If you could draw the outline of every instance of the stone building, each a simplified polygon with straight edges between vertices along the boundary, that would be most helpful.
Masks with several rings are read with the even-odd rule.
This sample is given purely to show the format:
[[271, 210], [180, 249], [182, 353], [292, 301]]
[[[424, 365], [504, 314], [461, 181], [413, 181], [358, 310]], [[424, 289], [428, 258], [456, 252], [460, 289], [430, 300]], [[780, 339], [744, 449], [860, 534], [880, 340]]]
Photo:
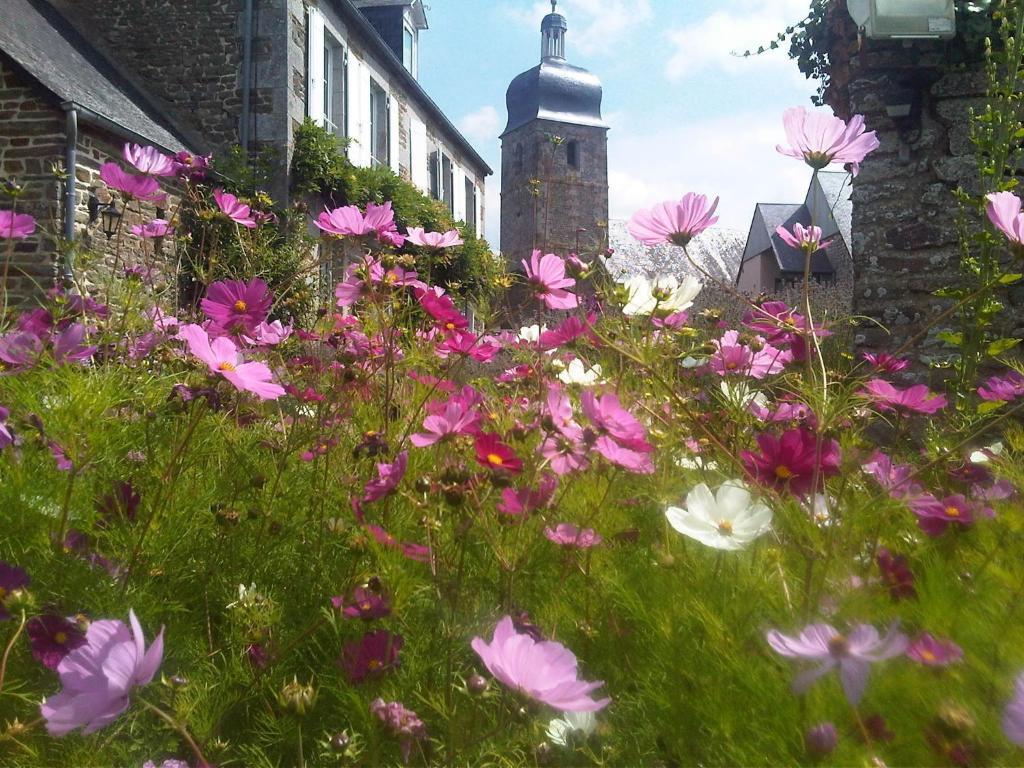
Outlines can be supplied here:
[[[485, 179], [492, 171], [418, 82], [419, 34], [428, 27], [423, 0], [105, 0], [0, 0], [0, 68], [4, 90], [0, 97], [0, 165], [4, 173], [32, 184], [37, 216], [52, 231], [77, 234], [65, 221], [82, 218], [83, 192], [100, 160], [118, 156], [124, 140], [152, 144], [165, 151], [224, 152], [236, 143], [251, 153], [268, 149], [276, 159], [271, 193], [280, 204], [288, 201], [288, 167], [296, 129], [307, 116], [349, 141], [349, 157], [357, 166], [385, 165], [445, 204], [453, 215], [484, 235]], [[69, 220], [62, 207], [43, 204], [64, 194], [50, 172], [51, 165], [65, 168], [68, 106], [78, 104], [80, 142], [93, 142], [79, 154], [95, 154], [74, 193], [77, 209]], [[31, 260], [53, 264], [54, 240], [42, 237], [18, 245], [25, 270]], [[39, 278], [51, 267], [31, 267]]]
[[[98, 175], [101, 164], [109, 160], [120, 159], [124, 142], [148, 143], [170, 153], [194, 147], [194, 140], [126, 78], [123, 72], [93, 47], [60, 13], [41, 0], [4, 0], [0, 5], [0, 178], [24, 188], [15, 210], [33, 215], [40, 225], [35, 236], [16, 242], [8, 268], [8, 289], [15, 299], [51, 286], [56, 278], [73, 279], [75, 266], [70, 245], [78, 240], [110, 258], [114, 245], [103, 235], [100, 208], [111, 200]], [[157, 217], [163, 212], [151, 204], [133, 205], [129, 212], [120, 207], [122, 233], [135, 223]], [[58, 239], [66, 244], [63, 258], [58, 260]], [[174, 206], [173, 195], [164, 206]]]
[[564, 255], [574, 251], [589, 254], [603, 251], [607, 244], [608, 209], [607, 126], [601, 115], [602, 88], [598, 77], [567, 62], [565, 44], [567, 23], [552, 1], [552, 13], [543, 18], [541, 63], [515, 77], [506, 91], [508, 121], [502, 136], [501, 224], [501, 249], [513, 268], [535, 248]]

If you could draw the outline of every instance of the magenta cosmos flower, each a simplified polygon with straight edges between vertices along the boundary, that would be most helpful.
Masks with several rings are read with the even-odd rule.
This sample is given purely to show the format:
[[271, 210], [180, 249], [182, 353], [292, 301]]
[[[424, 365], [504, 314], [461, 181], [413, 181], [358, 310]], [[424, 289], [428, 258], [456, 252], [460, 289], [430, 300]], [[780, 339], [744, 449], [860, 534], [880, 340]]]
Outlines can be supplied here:
[[221, 188], [216, 188], [213, 192], [214, 199], [219, 209], [227, 218], [235, 223], [250, 229], [256, 228], [256, 223], [252, 216], [251, 208], [239, 200], [235, 195], [226, 192]]
[[787, 364], [793, 360], [793, 354], [787, 350], [782, 350], [770, 345], [761, 337], [755, 337], [756, 345], [740, 344], [738, 330], [728, 330], [720, 339], [710, 342], [716, 348], [708, 360], [711, 370], [721, 376], [737, 375], [748, 376], [759, 380], [783, 370]]
[[909, 500], [908, 504], [916, 516], [921, 530], [929, 536], [934, 537], [941, 536], [952, 525], [966, 528], [972, 526], [974, 519], [974, 509], [972, 504], [961, 494], [952, 495], [939, 499], [929, 494], [925, 494]]
[[482, 400], [472, 387], [467, 386], [459, 393], [454, 394], [446, 401], [432, 401], [427, 407], [429, 413], [425, 418], [423, 424], [424, 431], [410, 435], [410, 442], [417, 447], [425, 447], [434, 444], [443, 439], [463, 434], [476, 434], [479, 430], [479, 424], [482, 418], [477, 409]]
[[527, 279], [538, 298], [550, 309], [559, 310], [573, 309], [579, 305], [576, 295], [566, 290], [575, 286], [575, 280], [566, 276], [565, 261], [554, 254], [542, 254], [540, 250], [534, 249], [529, 262], [521, 259]]
[[1003, 375], [990, 377], [983, 385], [978, 387], [977, 392], [981, 399], [989, 401], [999, 401], [1008, 402], [1024, 395], [1024, 375], [1012, 370]]
[[261, 362], [242, 362], [236, 344], [226, 337], [219, 337], [211, 340], [206, 331], [200, 326], [192, 324], [183, 326], [178, 330], [178, 337], [186, 342], [191, 353], [207, 364], [212, 372], [222, 376], [238, 389], [251, 392], [261, 399], [267, 400], [280, 398], [285, 393], [284, 389], [272, 381], [273, 377], [272, 373], [266, 364]]
[[783, 121], [789, 147], [777, 146], [777, 151], [785, 155], [803, 160], [815, 170], [824, 168], [833, 162], [851, 164], [854, 176], [859, 172], [859, 165], [868, 154], [881, 146], [875, 132], [865, 132], [863, 115], [854, 115], [848, 124], [839, 118], [819, 111], [809, 113], [803, 106], [788, 109], [784, 112]]
[[544, 474], [536, 487], [526, 487], [517, 489], [512, 487], [504, 488], [502, 492], [502, 499], [497, 505], [497, 510], [510, 518], [519, 518], [548, 505], [552, 499], [558, 483], [557, 477], [550, 474]]
[[417, 299], [421, 307], [435, 322], [440, 329], [450, 331], [468, 328], [469, 320], [459, 312], [451, 298], [442, 292], [438, 293], [441, 288], [422, 290], [418, 292]]
[[217, 281], [210, 285], [205, 296], [200, 305], [202, 310], [220, 330], [226, 333], [239, 333], [252, 334], [259, 325], [265, 320], [272, 305], [272, 296], [266, 283], [261, 278], [254, 278], [246, 282], [238, 280]]
[[623, 407], [615, 394], [609, 392], [598, 397], [588, 389], [581, 394], [581, 407], [598, 434], [594, 446], [599, 453], [610, 462], [633, 472], [648, 474], [654, 472], [654, 466], [650, 456], [654, 449], [646, 438], [646, 431], [642, 424]]
[[46, 699], [40, 708], [48, 731], [53, 736], [63, 736], [80, 727], [88, 735], [110, 724], [129, 707], [131, 690], [151, 682], [162, 660], [163, 650], [163, 628], [147, 651], [142, 629], [134, 612], [129, 612], [130, 628], [119, 620], [103, 620], [92, 622], [87, 630], [84, 645], [72, 651], [60, 661], [57, 670], [63, 687], [60, 693]]
[[347, 601], [341, 597], [335, 597], [331, 598], [332, 605], [348, 618], [356, 618], [369, 621], [390, 615], [390, 606], [386, 596], [369, 586], [358, 586], [354, 589], [351, 601]]
[[485, 433], [477, 436], [475, 440], [476, 459], [479, 464], [493, 470], [510, 474], [518, 474], [522, 469], [523, 465], [522, 461], [509, 446], [502, 441], [498, 434]]
[[153, 176], [173, 176], [176, 172], [176, 163], [172, 158], [160, 152], [152, 146], [143, 147], [137, 144], [126, 143], [123, 148], [124, 159], [142, 174]]
[[474, 637], [470, 644], [490, 672], [506, 686], [561, 711], [597, 711], [610, 704], [611, 698], [594, 700], [589, 694], [603, 685], [603, 681], [587, 682], [578, 679], [578, 662], [573, 653], [559, 643], [552, 641], [538, 641], [529, 635], [516, 632], [511, 616], [505, 616], [496, 625], [492, 640], [489, 644], [479, 637]]
[[927, 414], [933, 414], [947, 405], [945, 396], [932, 393], [926, 385], [916, 385], [902, 390], [882, 379], [872, 379], [865, 384], [865, 394], [883, 410], [899, 410]]
[[986, 197], [986, 211], [989, 219], [995, 227], [1005, 235], [1011, 243], [1017, 246], [1024, 246], [1024, 213], [1022, 213], [1022, 200], [1010, 192], [989, 193]]
[[32, 654], [35, 659], [51, 670], [56, 670], [62, 660], [68, 653], [85, 644], [87, 637], [79, 625], [62, 616], [50, 614], [34, 617], [26, 623], [25, 631], [28, 637]]
[[141, 176], [128, 173], [121, 169], [116, 163], [106, 162], [100, 168], [100, 178], [108, 187], [120, 191], [126, 198], [135, 199], [160, 204], [166, 202], [166, 195], [160, 191], [158, 182], [152, 176]]
[[409, 227], [405, 239], [412, 244], [436, 250], [462, 245], [464, 242], [458, 230], [451, 230], [444, 233], [428, 232], [419, 227]]
[[815, 433], [803, 428], [797, 428], [785, 431], [780, 438], [770, 434], [760, 434], [757, 438], [760, 455], [748, 450], [740, 452], [743, 462], [749, 474], [761, 484], [802, 496], [806, 495], [812, 488], [816, 467], [819, 488], [824, 477], [834, 475], [838, 472], [840, 460], [840, 449], [836, 440], [822, 439], [820, 445]]
[[369, 678], [379, 677], [399, 664], [398, 654], [404, 644], [404, 639], [399, 635], [395, 635], [385, 629], [367, 633], [359, 640], [355, 640], [345, 644], [338, 663], [345, 671], [351, 682], [358, 684]]
[[23, 239], [28, 237], [34, 233], [36, 228], [36, 220], [31, 215], [25, 214], [17, 214], [9, 210], [0, 210], [0, 239]]
[[590, 528], [581, 529], [574, 525], [566, 523], [559, 523], [553, 528], [549, 526], [544, 529], [545, 538], [561, 546], [582, 549], [587, 549], [598, 545], [603, 541], [603, 537]]
[[370, 710], [372, 714], [376, 715], [388, 731], [398, 739], [403, 762], [408, 763], [413, 747], [420, 741], [426, 739], [427, 735], [425, 725], [415, 712], [407, 708], [401, 703], [397, 701], [386, 702], [378, 697], [370, 705]]
[[767, 633], [767, 640], [772, 649], [783, 656], [819, 662], [818, 666], [798, 676], [792, 686], [796, 693], [803, 693], [818, 679], [834, 669], [838, 669], [843, 689], [848, 701], [855, 706], [859, 703], [866, 687], [871, 663], [902, 655], [908, 647], [908, 638], [892, 626], [883, 638], [873, 626], [861, 624], [855, 627], [848, 637], [842, 635], [829, 624], [810, 624], [796, 637], [785, 635], [773, 629]]
[[357, 206], [352, 205], [324, 211], [314, 223], [324, 233], [338, 237], [351, 237], [358, 238], [372, 236], [384, 243], [399, 246], [403, 245], [404, 237], [397, 232], [391, 201], [379, 206], [371, 202], [367, 204], [364, 215]]
[[13, 595], [20, 592], [30, 584], [30, 578], [25, 570], [0, 560], [0, 622], [10, 618], [10, 614], [6, 606], [6, 601]]
[[408, 463], [408, 451], [401, 451], [392, 463], [377, 463], [377, 469], [378, 477], [367, 482], [364, 487], [363, 503], [369, 503], [377, 501], [385, 497], [395, 490], [405, 474]]
[[671, 201], [663, 202], [648, 210], [642, 210], [635, 213], [628, 223], [628, 230], [633, 237], [648, 247], [668, 243], [685, 247], [693, 238], [717, 222], [718, 218], [713, 215], [719, 202], [718, 196], [710, 205], [706, 196], [690, 192], [684, 195], [679, 202]]
[[962, 648], [951, 640], [945, 639], [937, 639], [929, 633], [925, 632], [913, 641], [909, 646], [906, 652], [907, 657], [925, 666], [938, 667], [947, 666], [961, 660], [963, 656]]

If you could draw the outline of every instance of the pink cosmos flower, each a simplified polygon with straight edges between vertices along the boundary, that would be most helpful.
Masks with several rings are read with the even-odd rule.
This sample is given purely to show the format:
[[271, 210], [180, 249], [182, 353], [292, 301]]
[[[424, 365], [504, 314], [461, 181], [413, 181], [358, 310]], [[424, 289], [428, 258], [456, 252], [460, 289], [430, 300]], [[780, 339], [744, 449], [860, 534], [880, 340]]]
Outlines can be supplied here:
[[581, 529], [576, 526], [566, 523], [559, 523], [553, 528], [549, 526], [544, 529], [545, 537], [560, 546], [581, 549], [587, 549], [598, 545], [603, 541], [603, 537], [590, 528]]
[[123, 154], [126, 161], [142, 174], [153, 176], [173, 176], [176, 172], [174, 160], [151, 146], [143, 147], [137, 144], [130, 144], [126, 143], [123, 148]]
[[128, 173], [122, 170], [115, 162], [105, 162], [100, 169], [100, 178], [109, 187], [119, 191], [127, 198], [162, 204], [166, 202], [166, 195], [159, 190], [159, 185], [155, 178], [148, 176], [141, 176]]
[[865, 132], [863, 115], [854, 115], [848, 124], [839, 118], [820, 111], [808, 112], [803, 106], [788, 109], [784, 112], [783, 121], [789, 147], [777, 146], [777, 151], [785, 155], [803, 160], [814, 169], [823, 169], [833, 162], [851, 164], [853, 176], [859, 172], [859, 165], [868, 154], [881, 146], [875, 132]]
[[404, 239], [398, 232], [394, 220], [391, 201], [379, 206], [371, 202], [366, 205], [365, 216], [355, 204], [324, 211], [314, 223], [322, 231], [331, 236], [360, 238], [371, 236], [375, 237], [383, 243], [398, 246], [403, 245]]
[[980, 398], [987, 401], [995, 401], [1010, 402], [1024, 395], [1024, 375], [1012, 370], [1003, 375], [990, 377], [983, 385], [978, 387], [977, 392]]
[[551, 502], [558, 483], [557, 476], [545, 474], [536, 488], [528, 487], [518, 489], [509, 487], [502, 490], [502, 501], [497, 504], [497, 510], [504, 515], [511, 517], [522, 517], [546, 506]]
[[82, 323], [74, 323], [53, 336], [52, 340], [53, 344], [52, 351], [55, 362], [59, 364], [70, 362], [84, 362], [90, 359], [95, 353], [98, 347], [85, 344], [86, 328]]
[[635, 213], [628, 223], [628, 230], [633, 237], [650, 248], [667, 242], [679, 246], [686, 246], [690, 240], [717, 222], [719, 218], [713, 215], [719, 202], [718, 196], [710, 205], [706, 196], [690, 192], [684, 195], [679, 202], [667, 201], [659, 204], [648, 210], [642, 210]]
[[251, 334], [242, 335], [242, 340], [248, 345], [266, 347], [278, 345], [289, 338], [293, 332], [292, 326], [284, 326], [280, 320], [276, 320], [270, 323], [264, 321], [258, 324]]
[[227, 337], [210, 338], [206, 331], [200, 326], [191, 324], [180, 327], [177, 337], [185, 340], [191, 353], [207, 364], [211, 372], [221, 375], [239, 390], [251, 392], [262, 400], [275, 400], [285, 394], [285, 389], [272, 381], [273, 374], [264, 362], [242, 362], [236, 344]]
[[951, 640], [938, 639], [926, 632], [915, 639], [907, 649], [906, 654], [909, 658], [925, 666], [936, 667], [947, 666], [962, 659], [963, 651], [958, 645]]
[[412, 244], [436, 250], [462, 245], [464, 242], [458, 230], [451, 230], [444, 233], [428, 232], [419, 227], [409, 227], [405, 239]]
[[798, 496], [804, 496], [813, 489], [815, 471], [817, 467], [819, 491], [824, 478], [838, 473], [840, 458], [839, 444], [834, 440], [822, 439], [819, 450], [818, 439], [815, 433], [801, 427], [785, 431], [780, 437], [765, 433], [757, 436], [757, 442], [761, 452], [756, 454], [748, 450], [741, 451], [741, 457], [749, 475], [763, 485], [773, 487], [782, 492], [787, 491]]
[[367, 482], [364, 488], [363, 503], [369, 503], [374, 502], [385, 497], [395, 490], [405, 474], [408, 463], [408, 451], [401, 451], [392, 463], [377, 463], [377, 469], [378, 477]]
[[399, 665], [399, 653], [405, 643], [403, 637], [382, 629], [367, 633], [359, 640], [354, 640], [345, 644], [337, 663], [344, 669], [351, 683], [359, 684], [370, 678], [376, 678]]
[[253, 218], [250, 206], [243, 203], [234, 195], [226, 192], [221, 188], [215, 188], [212, 194], [219, 209], [228, 219], [240, 225], [250, 229], [256, 228], [257, 224]]
[[899, 389], [883, 379], [872, 379], [865, 384], [865, 394], [883, 410], [901, 410], [926, 414], [933, 414], [947, 405], [945, 396], [932, 393], [926, 385], [915, 385], [903, 390]]
[[867, 463], [862, 466], [863, 470], [872, 476], [882, 488], [888, 490], [891, 497], [897, 499], [912, 498], [923, 494], [923, 487], [917, 483], [911, 480], [915, 469], [911, 466], [894, 464], [889, 456], [882, 452], [876, 450]]
[[529, 635], [516, 632], [511, 616], [505, 616], [497, 624], [490, 644], [480, 637], [473, 638], [471, 646], [491, 673], [506, 686], [542, 703], [562, 711], [576, 712], [601, 710], [611, 702], [610, 698], [594, 700], [589, 694], [603, 685], [603, 681], [588, 682], [578, 679], [578, 662], [573, 653], [559, 643], [552, 641], [538, 641]]
[[35, 218], [27, 214], [17, 214], [9, 210], [0, 210], [0, 239], [25, 239], [34, 233], [36, 229], [36, 222]]
[[914, 576], [904, 555], [894, 554], [885, 547], [879, 547], [876, 559], [882, 582], [886, 587], [892, 600], [897, 601], [903, 599], [916, 599], [917, 595], [914, 583]]
[[1021, 199], [1010, 192], [1005, 191], [986, 195], [986, 211], [989, 219], [995, 227], [1005, 235], [1011, 243], [1019, 247], [1024, 245], [1024, 216]]
[[917, 517], [919, 526], [923, 532], [932, 537], [941, 536], [952, 525], [966, 528], [971, 526], [974, 521], [974, 507], [962, 494], [949, 495], [941, 500], [929, 494], [924, 495], [908, 500], [908, 505]]
[[131, 232], [138, 237], [146, 239], [151, 239], [173, 235], [174, 229], [167, 220], [161, 219], [155, 219], [143, 225], [135, 225], [131, 228]]
[[414, 746], [427, 738], [426, 726], [414, 711], [405, 707], [401, 702], [395, 701], [387, 702], [378, 697], [371, 702], [370, 710], [383, 724], [388, 731], [398, 739], [403, 762], [408, 763]]
[[180, 151], [174, 157], [174, 169], [177, 176], [183, 179], [195, 182], [202, 181], [205, 177], [211, 163], [212, 155], [193, 155], [186, 151]]
[[47, 698], [41, 706], [41, 712], [46, 721], [47, 731], [54, 736], [63, 736], [78, 728], [88, 735], [110, 724], [129, 707], [132, 689], [151, 683], [162, 660], [163, 652], [163, 628], [147, 651], [142, 629], [134, 612], [129, 611], [130, 628], [119, 620], [102, 620], [91, 622], [86, 633], [85, 644], [71, 651], [60, 662], [57, 669], [63, 687], [60, 693]]
[[1004, 711], [1001, 724], [1004, 733], [1009, 740], [1016, 745], [1024, 747], [1024, 673], [1017, 677], [1014, 686], [1014, 692]]
[[406, 271], [402, 267], [396, 266], [386, 270], [379, 260], [368, 255], [363, 262], [351, 265], [348, 269], [345, 280], [336, 286], [335, 291], [338, 307], [350, 306], [368, 295], [385, 288], [403, 288], [407, 287], [425, 291], [427, 288], [426, 284], [419, 280], [416, 271]]
[[646, 440], [646, 431], [642, 424], [623, 408], [615, 394], [609, 392], [597, 398], [592, 391], [588, 390], [581, 394], [581, 407], [598, 434], [594, 443], [596, 450], [609, 461], [632, 472], [649, 474], [654, 472], [654, 466], [650, 456], [654, 449]]
[[822, 228], [813, 225], [805, 228], [800, 222], [794, 224], [792, 232], [780, 224], [775, 231], [785, 243], [792, 247], [812, 254], [820, 249], [828, 248], [832, 241], [821, 242]]
[[[756, 311], [752, 310], [745, 313], [742, 320], [747, 327], [765, 336], [768, 343], [774, 345], [787, 344], [791, 345], [803, 341], [802, 334], [808, 330], [805, 316], [796, 312], [783, 301], [769, 301], [763, 303]], [[815, 336], [822, 338], [832, 335], [824, 326], [818, 325], [813, 328]]]
[[756, 344], [748, 345], [739, 343], [739, 333], [735, 330], [729, 330], [724, 333], [721, 339], [712, 341], [716, 351], [709, 358], [710, 369], [721, 376], [736, 375], [744, 375], [759, 379], [780, 372], [793, 358], [792, 352], [777, 349], [764, 341], [762, 337], [755, 337]]
[[247, 282], [236, 280], [217, 281], [211, 284], [200, 304], [202, 310], [216, 326], [216, 330], [225, 333], [254, 333], [256, 329], [266, 318], [273, 302], [272, 296], [266, 283], [261, 278], [253, 278]]
[[883, 638], [872, 625], [858, 624], [846, 638], [829, 624], [810, 624], [796, 637], [784, 635], [776, 630], [767, 632], [767, 640], [772, 649], [783, 656], [820, 662], [817, 667], [798, 676], [792, 686], [796, 693], [803, 693], [818, 679], [834, 669], [838, 670], [843, 689], [848, 701], [855, 706], [860, 702], [867, 684], [871, 663], [888, 659], [904, 654], [908, 645], [908, 638], [892, 626]]
[[542, 254], [540, 250], [534, 249], [529, 262], [521, 260], [527, 279], [536, 295], [549, 309], [560, 310], [572, 309], [578, 306], [577, 296], [565, 290], [574, 286], [576, 281], [566, 276], [565, 263], [563, 259], [554, 254]]
[[7, 422], [10, 414], [7, 408], [0, 406], [0, 450], [14, 443], [15, 439], [10, 427]]
[[423, 421], [424, 432], [412, 434], [409, 441], [416, 447], [426, 447], [446, 438], [462, 434], [476, 434], [482, 417], [477, 408], [483, 400], [472, 387], [466, 385], [460, 393], [454, 394], [445, 402], [434, 401], [427, 406], [429, 413]]
[[491, 362], [502, 348], [495, 341], [494, 336], [479, 336], [469, 331], [460, 329], [448, 333], [440, 344], [435, 347], [436, 354], [442, 359], [447, 359], [451, 354], [466, 356], [478, 362]]
[[417, 298], [421, 308], [435, 320], [439, 328], [448, 331], [467, 328], [470, 322], [458, 311], [450, 297], [437, 291], [442, 289], [428, 289], [418, 292]]
[[48, 669], [56, 670], [64, 657], [73, 650], [85, 644], [86, 640], [85, 633], [78, 624], [60, 615], [49, 613], [31, 618], [27, 623], [25, 629], [30, 644], [33, 657]]
[[866, 352], [862, 354], [864, 360], [878, 369], [884, 372], [892, 374], [906, 370], [910, 366], [910, 361], [906, 359], [894, 357], [888, 353], [874, 353]]
[[575, 316], [569, 316], [554, 329], [542, 331], [539, 335], [537, 345], [538, 351], [550, 351], [572, 342], [584, 336], [588, 336], [593, 343], [597, 341], [591, 328], [596, 319], [596, 313], [590, 313], [585, 320]]
[[583, 441], [584, 431], [573, 419], [573, 410], [571, 401], [559, 385], [550, 385], [548, 391], [546, 410], [541, 414], [551, 421], [554, 432], [549, 433], [538, 449], [549, 462], [553, 471], [560, 476], [588, 467], [587, 448]]
[[477, 436], [475, 441], [476, 459], [479, 464], [493, 470], [511, 474], [517, 474], [522, 471], [522, 461], [508, 445], [502, 442], [497, 434], [485, 433]]

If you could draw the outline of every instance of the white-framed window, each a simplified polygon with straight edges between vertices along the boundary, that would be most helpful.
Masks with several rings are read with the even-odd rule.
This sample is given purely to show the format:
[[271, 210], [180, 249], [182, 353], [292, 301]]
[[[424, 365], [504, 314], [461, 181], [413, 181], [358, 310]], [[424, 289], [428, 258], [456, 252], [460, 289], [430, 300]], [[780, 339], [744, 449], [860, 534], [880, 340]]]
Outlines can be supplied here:
[[307, 15], [306, 64], [307, 70], [306, 113], [314, 122], [339, 135], [347, 135], [347, 51], [337, 36], [325, 25], [323, 16], [316, 8], [308, 8]]
[[390, 101], [387, 93], [381, 85], [371, 78], [370, 83], [370, 149], [372, 165], [389, 165], [390, 153]]
[[414, 29], [407, 22], [403, 27], [403, 44], [402, 53], [403, 65], [414, 77], [418, 77], [418, 64], [417, 35]]
[[465, 211], [466, 209], [465, 221], [475, 234], [477, 230], [477, 219], [476, 215], [477, 209], [477, 191], [475, 183], [468, 175], [465, 179]]

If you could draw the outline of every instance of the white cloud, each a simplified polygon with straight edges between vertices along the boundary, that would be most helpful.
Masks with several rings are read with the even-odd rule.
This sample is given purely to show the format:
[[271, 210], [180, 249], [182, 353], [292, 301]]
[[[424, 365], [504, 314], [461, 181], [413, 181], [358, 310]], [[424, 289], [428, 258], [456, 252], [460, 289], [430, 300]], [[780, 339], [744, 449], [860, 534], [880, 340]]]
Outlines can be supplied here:
[[497, 109], [493, 106], [487, 105], [460, 118], [457, 122], [458, 129], [472, 142], [481, 144], [493, 142], [498, 137], [501, 125], [501, 117]]
[[804, 164], [778, 154], [774, 147], [782, 138], [781, 117], [776, 114], [768, 115], [746, 112], [693, 121], [653, 131], [635, 130], [629, 133], [610, 133], [609, 162], [610, 213], [611, 219], [627, 219], [637, 210], [665, 200], [676, 199], [691, 191], [721, 198], [718, 210], [720, 226], [747, 232], [756, 202], [801, 202], [810, 180], [810, 170]]
[[709, 70], [731, 73], [750, 73], [756, 67], [762, 70], [766, 66], [785, 70], [792, 78], [804, 79], [787, 56], [788, 42], [780, 44], [779, 48], [760, 55], [745, 58], [736, 54], [745, 50], [755, 50], [762, 45], [767, 47], [777, 34], [804, 18], [807, 13], [807, 0], [768, 0], [756, 3], [751, 0], [735, 0], [723, 4], [713, 12], [692, 24], [671, 29], [666, 34], [674, 51], [665, 64], [665, 74], [671, 80], [676, 81]]
[[[615, 53], [615, 44], [629, 36], [638, 26], [653, 18], [651, 0], [559, 0], [558, 11], [566, 16], [568, 22], [567, 45], [570, 61], [574, 50], [586, 55], [605, 53]], [[538, 0], [526, 6], [511, 7], [506, 10], [512, 18], [539, 31], [541, 19], [551, 11], [550, 2]]]

